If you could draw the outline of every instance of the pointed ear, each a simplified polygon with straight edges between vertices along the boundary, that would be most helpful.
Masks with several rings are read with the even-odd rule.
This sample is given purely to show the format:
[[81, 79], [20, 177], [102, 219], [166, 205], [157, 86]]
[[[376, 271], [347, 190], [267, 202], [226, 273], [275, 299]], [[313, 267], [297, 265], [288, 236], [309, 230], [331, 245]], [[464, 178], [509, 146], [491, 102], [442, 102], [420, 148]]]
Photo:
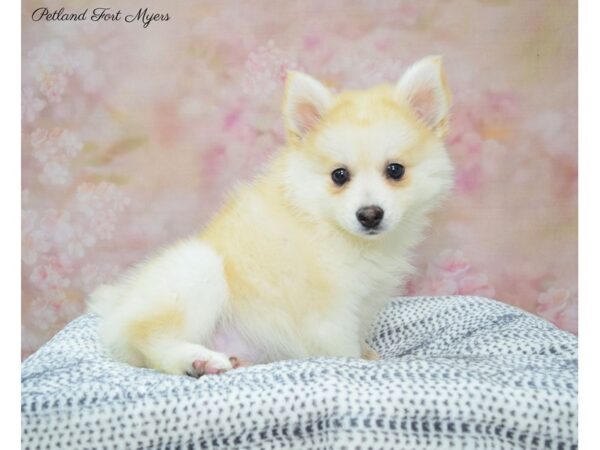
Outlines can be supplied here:
[[288, 71], [287, 74], [285, 93], [283, 103], [283, 112], [286, 128], [288, 132], [288, 138], [300, 140], [316, 126], [331, 105], [332, 99], [332, 95], [328, 89], [321, 83], [315, 79], [303, 73], [294, 71]]
[[446, 132], [451, 99], [446, 83], [441, 56], [430, 56], [419, 61], [410, 67], [396, 85], [394, 94], [397, 101], [409, 106], [416, 116], [421, 120], [441, 138]]

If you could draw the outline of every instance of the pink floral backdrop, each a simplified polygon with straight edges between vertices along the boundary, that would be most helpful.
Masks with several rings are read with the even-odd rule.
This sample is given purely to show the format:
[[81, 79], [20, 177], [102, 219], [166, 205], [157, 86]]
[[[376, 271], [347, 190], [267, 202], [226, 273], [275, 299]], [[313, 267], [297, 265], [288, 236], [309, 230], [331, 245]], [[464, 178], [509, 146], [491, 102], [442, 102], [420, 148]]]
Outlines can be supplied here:
[[[539, 315], [568, 331], [577, 333], [577, 6], [575, 1], [458, 0], [252, 1], [109, 2], [23, 1], [22, 18], [22, 355], [28, 356], [71, 319], [84, 312], [84, 299], [97, 284], [114, 279], [127, 267], [163, 245], [197, 230], [212, 216], [229, 187], [252, 176], [263, 161], [283, 144], [283, 127], [279, 110], [286, 68], [307, 71], [337, 89], [367, 87], [376, 83], [396, 81], [408, 64], [428, 54], [443, 54], [454, 101], [448, 148], [457, 167], [456, 192], [436, 216], [429, 238], [418, 250], [419, 274], [406, 286], [409, 294], [475, 294], [493, 297]], [[140, 7], [169, 15], [171, 20], [149, 24], [117, 22], [32, 22], [31, 13], [39, 6], [75, 11], [102, 6], [133, 14]]]

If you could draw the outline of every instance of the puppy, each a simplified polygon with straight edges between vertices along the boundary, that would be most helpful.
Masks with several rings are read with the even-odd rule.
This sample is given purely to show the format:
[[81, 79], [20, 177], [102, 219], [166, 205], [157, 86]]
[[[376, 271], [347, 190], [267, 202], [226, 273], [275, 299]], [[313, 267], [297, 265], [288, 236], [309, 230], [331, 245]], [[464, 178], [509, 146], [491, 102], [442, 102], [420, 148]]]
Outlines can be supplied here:
[[427, 57], [410, 67], [395, 86], [387, 85], [335, 95], [317, 80], [298, 72], [288, 73], [283, 108], [288, 143], [253, 182], [238, 189], [202, 233], [177, 243], [134, 268], [116, 284], [101, 286], [91, 295], [89, 309], [101, 317], [100, 331], [101, 341], [118, 360], [170, 374], [217, 374], [242, 365], [313, 356], [376, 357], [363, 341], [375, 315], [411, 272], [410, 251], [422, 238], [428, 214], [451, 189], [453, 169], [442, 140], [446, 131], [450, 102], [440, 57]]

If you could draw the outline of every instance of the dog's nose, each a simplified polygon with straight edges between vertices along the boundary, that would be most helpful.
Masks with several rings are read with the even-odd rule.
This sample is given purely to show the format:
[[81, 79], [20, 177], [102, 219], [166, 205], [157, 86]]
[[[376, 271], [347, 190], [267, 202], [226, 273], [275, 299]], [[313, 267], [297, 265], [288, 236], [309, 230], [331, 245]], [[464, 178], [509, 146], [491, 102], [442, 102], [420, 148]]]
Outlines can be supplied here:
[[384, 215], [384, 210], [377, 206], [371, 205], [373, 206], [362, 207], [356, 212], [356, 216], [359, 222], [366, 228], [375, 228], [381, 221]]

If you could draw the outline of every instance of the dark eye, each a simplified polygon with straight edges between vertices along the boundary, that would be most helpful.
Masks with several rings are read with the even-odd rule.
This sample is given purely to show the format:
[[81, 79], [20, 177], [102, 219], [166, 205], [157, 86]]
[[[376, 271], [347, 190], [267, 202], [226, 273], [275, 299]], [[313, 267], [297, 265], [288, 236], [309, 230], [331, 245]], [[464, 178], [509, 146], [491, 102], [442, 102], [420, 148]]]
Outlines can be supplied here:
[[343, 168], [338, 168], [331, 173], [332, 181], [333, 179], [334, 183], [340, 186], [346, 183], [350, 179], [350, 175], [349, 171]]
[[392, 163], [387, 166], [386, 171], [387, 176], [392, 179], [396, 180], [400, 180], [403, 176], [405, 172], [405, 167], [400, 164], [396, 163]]

